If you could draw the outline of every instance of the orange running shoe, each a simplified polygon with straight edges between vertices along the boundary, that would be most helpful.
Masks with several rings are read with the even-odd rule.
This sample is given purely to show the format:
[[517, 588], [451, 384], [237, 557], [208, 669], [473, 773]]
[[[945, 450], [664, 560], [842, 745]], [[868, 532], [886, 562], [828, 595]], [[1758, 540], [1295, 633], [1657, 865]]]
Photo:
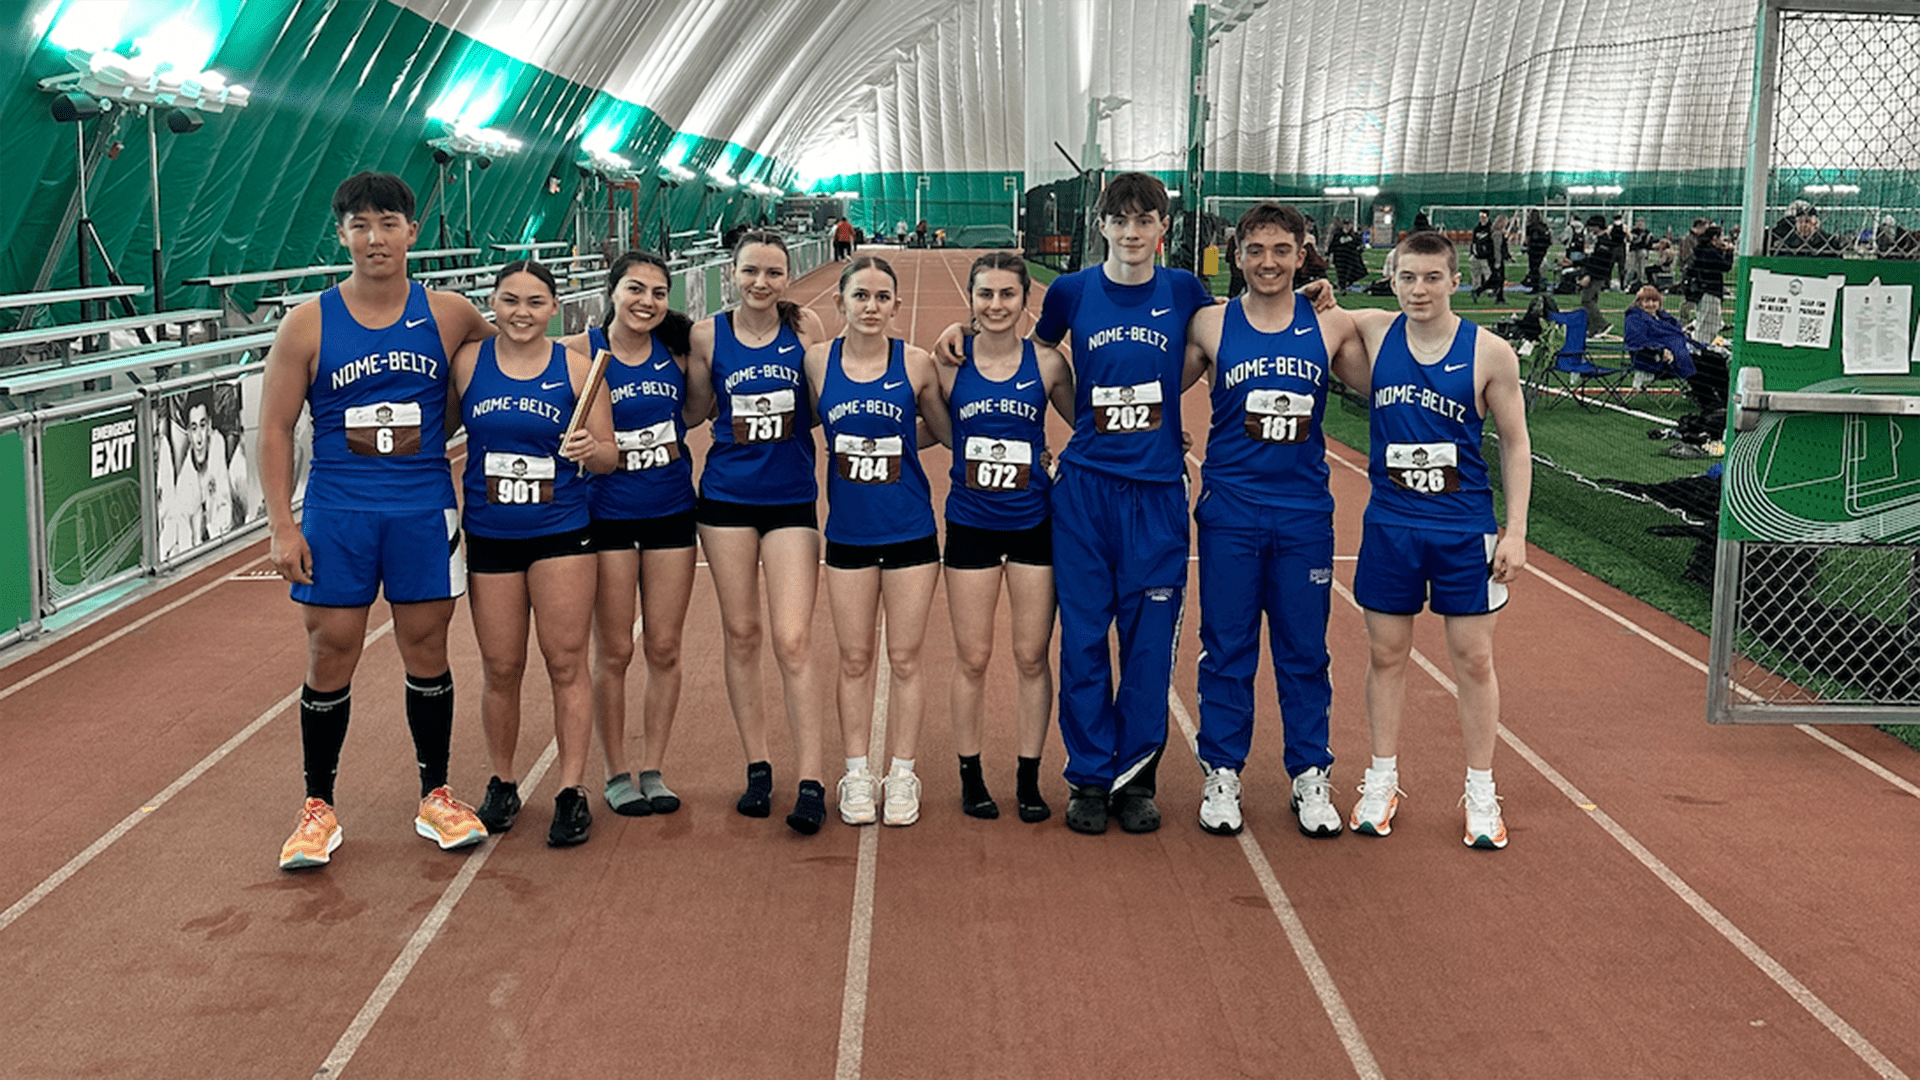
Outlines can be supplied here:
[[280, 869], [287, 870], [324, 865], [329, 862], [331, 853], [341, 845], [343, 836], [332, 806], [320, 798], [307, 798], [304, 803], [299, 822], [293, 833], [283, 846], [279, 861]]
[[473, 808], [453, 797], [448, 787], [442, 786], [434, 789], [422, 800], [415, 823], [417, 833], [421, 836], [435, 841], [442, 850], [451, 850], [479, 843], [488, 837], [488, 833]]
[[1463, 842], [1470, 847], [1488, 850], [1501, 850], [1507, 845], [1508, 837], [1499, 803], [1501, 798], [1491, 785], [1479, 785], [1469, 782], [1459, 804], [1464, 808], [1466, 824]]

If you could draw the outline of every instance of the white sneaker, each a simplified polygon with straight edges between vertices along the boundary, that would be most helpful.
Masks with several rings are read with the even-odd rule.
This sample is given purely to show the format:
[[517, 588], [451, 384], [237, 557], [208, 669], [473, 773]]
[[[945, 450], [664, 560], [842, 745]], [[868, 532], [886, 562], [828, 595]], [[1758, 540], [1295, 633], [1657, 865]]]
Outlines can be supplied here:
[[1396, 812], [1399, 799], [1404, 793], [1397, 786], [1397, 772], [1381, 772], [1368, 767], [1358, 790], [1362, 797], [1355, 805], [1351, 813], [1349, 824], [1355, 832], [1383, 837], [1391, 833], [1391, 821]]
[[920, 809], [921, 783], [913, 772], [896, 769], [888, 774], [882, 782], [884, 790], [884, 825], [897, 827], [911, 825], [917, 821]]
[[1466, 814], [1464, 842], [1468, 847], [1498, 851], [1507, 845], [1507, 834], [1499, 805], [1500, 797], [1491, 784], [1479, 785], [1468, 783], [1460, 803]]
[[1203, 798], [1199, 812], [1199, 821], [1203, 830], [1216, 835], [1235, 835], [1241, 832], [1243, 823], [1240, 803], [1241, 781], [1236, 771], [1223, 767], [1211, 769], [1203, 784]]
[[1306, 835], [1316, 837], [1337, 836], [1342, 830], [1342, 818], [1331, 803], [1331, 785], [1328, 770], [1312, 766], [1293, 779], [1291, 808], [1297, 814], [1299, 830]]
[[840, 816], [844, 822], [850, 825], [873, 824], [876, 820], [876, 792], [879, 785], [877, 779], [865, 769], [849, 772], [839, 780], [837, 790]]

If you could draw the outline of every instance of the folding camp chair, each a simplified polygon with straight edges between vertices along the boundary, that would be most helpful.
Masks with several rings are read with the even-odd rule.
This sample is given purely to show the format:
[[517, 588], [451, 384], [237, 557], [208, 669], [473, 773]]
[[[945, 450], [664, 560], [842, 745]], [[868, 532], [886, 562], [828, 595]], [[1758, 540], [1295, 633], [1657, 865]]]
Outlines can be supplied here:
[[[1620, 405], [1623, 400], [1622, 384], [1627, 379], [1626, 354], [1621, 348], [1596, 348], [1588, 342], [1586, 312], [1576, 308], [1570, 311], [1552, 313], [1549, 318], [1564, 329], [1564, 337], [1549, 366], [1542, 362], [1540, 373], [1548, 408], [1564, 400], [1573, 400], [1585, 409], [1594, 409], [1605, 403]], [[1612, 366], [1596, 362], [1600, 359], [1617, 360], [1622, 366]]]

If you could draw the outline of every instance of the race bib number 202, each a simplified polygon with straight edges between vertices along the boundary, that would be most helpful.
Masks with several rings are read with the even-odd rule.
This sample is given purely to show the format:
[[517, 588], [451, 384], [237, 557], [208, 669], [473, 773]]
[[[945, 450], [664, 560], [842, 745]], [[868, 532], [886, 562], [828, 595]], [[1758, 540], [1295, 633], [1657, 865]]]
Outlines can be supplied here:
[[1126, 386], [1093, 386], [1090, 392], [1090, 403], [1094, 412], [1095, 431], [1100, 434], [1134, 434], [1155, 431], [1161, 427], [1163, 394], [1159, 382], [1154, 381]]

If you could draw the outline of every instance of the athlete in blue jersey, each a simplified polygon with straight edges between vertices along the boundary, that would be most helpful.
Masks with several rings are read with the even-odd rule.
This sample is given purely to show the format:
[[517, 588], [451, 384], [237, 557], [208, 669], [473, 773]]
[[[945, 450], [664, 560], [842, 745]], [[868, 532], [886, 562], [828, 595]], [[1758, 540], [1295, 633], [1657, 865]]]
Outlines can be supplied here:
[[1025, 260], [1016, 252], [994, 251], [978, 257], [969, 270], [967, 299], [976, 333], [967, 343], [967, 363], [938, 369], [952, 424], [952, 465], [946, 509], [945, 580], [955, 653], [950, 692], [953, 737], [959, 757], [963, 812], [979, 818], [997, 818], [999, 810], [985, 782], [980, 760], [986, 670], [994, 649], [995, 616], [1004, 577], [1010, 610], [1010, 644], [1016, 668], [1017, 808], [1022, 821], [1039, 823], [1051, 815], [1037, 778], [1052, 710], [1053, 684], [1049, 657], [1055, 614], [1046, 418], [1049, 403], [1070, 425], [1073, 417], [1073, 384], [1070, 366], [1057, 350], [1019, 337], [1030, 286]]
[[1294, 208], [1263, 202], [1249, 209], [1236, 224], [1237, 260], [1248, 290], [1227, 305], [1206, 308], [1195, 316], [1187, 345], [1190, 376], [1208, 372], [1213, 416], [1202, 471], [1203, 488], [1195, 507], [1200, 599], [1199, 721], [1198, 754], [1207, 774], [1199, 816], [1202, 829], [1225, 836], [1241, 832], [1240, 777], [1250, 750], [1255, 719], [1254, 690], [1262, 615], [1266, 619], [1284, 736], [1284, 763], [1292, 782], [1291, 804], [1303, 834], [1329, 837], [1341, 832], [1341, 816], [1330, 802], [1328, 722], [1331, 698], [1326, 632], [1330, 611], [1334, 535], [1323, 429], [1329, 374], [1364, 393], [1368, 376], [1366, 353], [1349, 320], [1336, 314], [1322, 323], [1308, 301], [1292, 293], [1294, 273], [1302, 263], [1308, 223]]
[[696, 513], [701, 543], [712, 575], [725, 637], [724, 667], [728, 696], [747, 761], [748, 785], [735, 807], [745, 816], [769, 816], [773, 779], [760, 676], [761, 616], [759, 570], [764, 567], [767, 584], [766, 614], [798, 759], [799, 791], [787, 824], [806, 835], [817, 832], [825, 816], [821, 708], [812, 661], [810, 630], [819, 582], [820, 535], [817, 527], [812, 418], [801, 366], [805, 347], [828, 338], [819, 316], [784, 300], [790, 282], [788, 253], [779, 233], [749, 230], [735, 243], [731, 273], [742, 297], [739, 306], [693, 326], [688, 362], [689, 392], [710, 392], [716, 401], [712, 446], [703, 467]]
[[[448, 623], [465, 583], [459, 553], [458, 519], [445, 448], [448, 420], [448, 356], [494, 332], [471, 304], [458, 295], [427, 290], [407, 279], [407, 250], [418, 235], [412, 191], [396, 176], [363, 172], [338, 185], [331, 202], [338, 239], [350, 254], [353, 270], [339, 286], [287, 312], [266, 359], [257, 457], [271, 534], [271, 560], [300, 604], [310, 650], [300, 708], [306, 798], [298, 824], [279, 856], [283, 870], [326, 864], [343, 837], [333, 806], [335, 779], [351, 708], [350, 684], [363, 648], [370, 604], [383, 589], [391, 606], [395, 640], [406, 672], [406, 712], [423, 789], [415, 830], [447, 849], [476, 843], [486, 835], [473, 811], [446, 788], [454, 694], [446, 649]], [[314, 453], [302, 521], [293, 516], [295, 426], [309, 405], [314, 425]]]
[[[950, 441], [948, 417], [930, 355], [890, 336], [891, 320], [901, 304], [896, 274], [883, 258], [860, 255], [841, 274], [835, 304], [847, 323], [843, 336], [807, 349], [806, 372], [829, 454], [826, 571], [829, 601], [840, 651], [836, 694], [847, 769], [837, 789], [840, 816], [848, 824], [912, 825], [918, 818], [921, 784], [913, 768], [925, 696], [918, 658], [940, 566], [928, 479], [918, 457], [920, 420], [935, 440]], [[890, 673], [886, 741], [892, 759], [883, 779], [874, 777], [867, 760], [874, 718], [875, 643], [881, 604], [886, 610], [886, 647]]]
[[[1076, 400], [1074, 434], [1064, 450], [1052, 494], [1054, 559], [1060, 614], [1060, 724], [1068, 758], [1066, 777], [1074, 789], [1065, 817], [1069, 827], [1083, 833], [1104, 833], [1111, 813], [1129, 833], [1153, 831], [1161, 821], [1154, 797], [1167, 726], [1167, 702], [1184, 598], [1189, 540], [1180, 399], [1188, 322], [1213, 300], [1191, 272], [1155, 268], [1154, 255], [1167, 229], [1169, 200], [1161, 181], [1141, 173], [1117, 176], [1101, 194], [1098, 211], [1109, 254], [1101, 265], [1056, 279], [1046, 292], [1034, 337], [1052, 345], [1070, 336]], [[1120, 667], [1116, 690], [1110, 634], [1116, 634]]]
[[[1443, 616], [1467, 758], [1464, 840], [1470, 847], [1500, 849], [1508, 840], [1491, 771], [1499, 720], [1499, 698], [1492, 653], [1495, 612], [1506, 603], [1508, 586], [1525, 566], [1531, 454], [1516, 355], [1505, 341], [1450, 312], [1450, 300], [1459, 280], [1455, 248], [1443, 234], [1422, 231], [1398, 244], [1393, 281], [1402, 312], [1350, 311], [1371, 359], [1370, 476], [1372, 488], [1354, 580], [1354, 597], [1364, 610], [1371, 650], [1366, 692], [1373, 759], [1348, 822], [1358, 833], [1387, 836], [1399, 801], [1397, 753], [1414, 616], [1425, 606]], [[1486, 468], [1480, 449], [1482, 423], [1490, 418], [1498, 428], [1506, 525], [1497, 530]]]
[[[606, 764], [605, 796], [611, 809], [628, 816], [674, 812], [681, 800], [663, 781], [661, 769], [681, 689], [680, 651], [696, 568], [695, 494], [685, 436], [688, 427], [705, 421], [712, 406], [709, 385], [688, 386], [685, 369], [690, 321], [667, 306], [671, 280], [664, 260], [650, 252], [627, 252], [610, 265], [605, 324], [561, 341], [570, 348], [594, 356], [604, 348], [614, 355], [606, 371], [618, 457], [615, 471], [591, 485], [589, 501], [598, 560], [593, 669], [595, 723]], [[633, 656], [637, 605], [647, 673], [638, 774], [628, 772], [626, 741], [626, 678]]]
[[551, 846], [574, 846], [587, 840], [592, 819], [583, 780], [592, 738], [592, 692], [587, 655], [597, 584], [585, 468], [604, 475], [617, 464], [608, 394], [601, 387], [591, 393], [583, 424], [568, 435], [568, 426], [587, 387], [591, 359], [546, 337], [545, 330], [558, 308], [554, 278], [546, 266], [522, 260], [501, 267], [491, 300], [499, 337], [463, 348], [453, 359], [453, 378], [469, 437], [464, 492], [472, 618], [485, 672], [481, 714], [493, 776], [479, 814], [492, 832], [510, 829], [521, 805], [515, 767], [530, 621], [551, 683], [560, 786], [547, 839]]

